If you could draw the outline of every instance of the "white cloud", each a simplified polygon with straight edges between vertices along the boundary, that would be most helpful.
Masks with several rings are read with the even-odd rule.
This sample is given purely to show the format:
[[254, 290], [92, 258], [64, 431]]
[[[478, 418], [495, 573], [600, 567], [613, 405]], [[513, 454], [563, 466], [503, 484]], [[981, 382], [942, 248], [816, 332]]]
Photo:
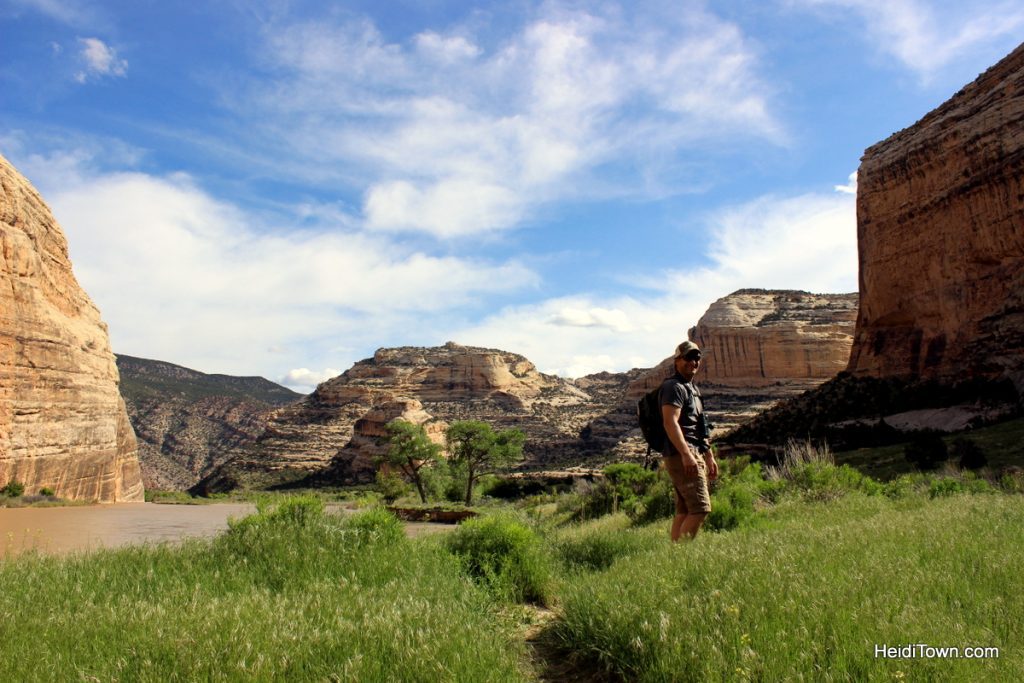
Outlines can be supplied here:
[[930, 80], [942, 69], [963, 55], [979, 49], [988, 49], [996, 39], [1019, 40], [1019, 34], [1024, 25], [1024, 9], [1019, 1], [969, 1], [940, 6], [920, 0], [789, 0], [797, 5], [825, 8], [839, 8], [855, 12], [866, 25], [869, 37], [879, 51], [893, 56], [926, 81]]
[[89, 155], [70, 155], [66, 158], [32, 158], [20, 166], [33, 177], [66, 232], [75, 273], [108, 322], [114, 351], [175, 362], [204, 371], [246, 375], [260, 367], [271, 378], [283, 377], [301, 386], [315, 375], [290, 375], [295, 367], [348, 367], [353, 349], [372, 348], [390, 342], [413, 343], [434, 336], [441, 340], [444, 315], [481, 298], [537, 285], [537, 275], [514, 259], [500, 262], [425, 253], [384, 238], [352, 232], [334, 224], [302, 229], [296, 215], [273, 218], [247, 213], [202, 191], [186, 174], [158, 177], [137, 173], [96, 173], [88, 170]]
[[76, 74], [75, 78], [79, 83], [84, 83], [90, 79], [101, 78], [106, 76], [117, 77], [124, 77], [127, 72], [128, 63], [125, 59], [118, 57], [116, 50], [97, 38], [78, 38], [80, 46], [81, 44], [80, 58], [84, 64], [84, 69]]
[[70, 25], [80, 25], [92, 22], [94, 18], [92, 9], [77, 0], [9, 0], [12, 6], [30, 9], [41, 13], [63, 23]]
[[291, 369], [283, 378], [278, 380], [279, 383], [294, 388], [301, 388], [311, 391], [315, 389], [319, 384], [342, 374], [342, 371], [334, 368], [326, 368], [320, 371], [313, 371], [306, 368]]
[[[406, 43], [390, 42], [369, 19], [272, 25], [267, 29], [269, 67], [278, 73], [272, 85], [253, 83], [238, 113], [253, 116], [265, 139], [281, 140], [309, 162], [310, 171], [331, 166], [348, 168], [363, 184], [363, 215], [369, 228], [390, 231], [423, 231], [444, 239], [517, 227], [546, 203], [587, 193], [644, 196], [651, 190], [646, 179], [660, 177], [659, 192], [684, 192], [699, 181], [674, 169], [678, 154], [698, 147], [711, 157], [721, 148], [758, 142], [780, 145], [787, 137], [771, 111], [772, 89], [760, 78], [757, 54], [734, 25], [710, 15], [698, 1], [664, 9], [625, 10], [614, 3], [571, 8], [551, 2], [497, 41], [479, 45], [469, 33], [420, 32]], [[600, 182], [607, 166], [620, 162], [659, 173], [636, 173], [631, 181]]]
[[446, 37], [432, 31], [426, 31], [415, 36], [414, 41], [418, 49], [429, 56], [444, 61], [454, 61], [474, 58], [480, 55], [483, 50], [464, 37], [458, 36]]
[[707, 266], [662, 274], [648, 280], [650, 291], [646, 298], [622, 297], [606, 300], [583, 294], [507, 308], [479, 323], [452, 334], [462, 343], [513, 349], [531, 359], [543, 371], [574, 377], [604, 370], [624, 370], [634, 367], [650, 367], [667, 357], [714, 300], [741, 288], [798, 289], [824, 293], [854, 292], [857, 288], [857, 261], [855, 199], [847, 193], [805, 195], [791, 198], [766, 197], [715, 213], [707, 220], [712, 248], [706, 255]]
[[858, 172], [855, 171], [849, 175], [847, 184], [843, 185], [835, 185], [834, 187], [835, 191], [846, 194], [856, 195], [857, 189]]

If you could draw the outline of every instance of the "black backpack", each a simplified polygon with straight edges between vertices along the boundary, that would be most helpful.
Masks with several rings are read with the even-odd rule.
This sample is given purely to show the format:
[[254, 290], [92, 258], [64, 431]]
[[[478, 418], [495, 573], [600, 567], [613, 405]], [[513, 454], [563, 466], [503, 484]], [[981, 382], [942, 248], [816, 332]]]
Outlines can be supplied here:
[[637, 403], [637, 416], [640, 428], [644, 438], [648, 445], [648, 449], [645, 459], [645, 465], [649, 467], [651, 463], [651, 451], [661, 453], [665, 445], [667, 438], [662, 417], [660, 401], [660, 386], [645, 394]]

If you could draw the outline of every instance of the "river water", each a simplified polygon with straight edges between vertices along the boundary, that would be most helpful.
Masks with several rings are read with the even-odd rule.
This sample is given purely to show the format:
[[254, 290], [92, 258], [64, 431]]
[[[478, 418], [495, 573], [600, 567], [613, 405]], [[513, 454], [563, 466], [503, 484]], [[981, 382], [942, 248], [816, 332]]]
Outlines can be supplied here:
[[[0, 508], [0, 557], [17, 555], [30, 549], [49, 554], [58, 554], [131, 544], [173, 542], [189, 537], [209, 537], [225, 531], [230, 517], [242, 517], [255, 512], [255, 505], [243, 503], [219, 503], [204, 505], [179, 505], [144, 503], [38, 508]], [[408, 535], [412, 536], [450, 529], [446, 524], [407, 523], [405, 527]], [[333, 506], [328, 506], [330, 510], [341, 510]]]

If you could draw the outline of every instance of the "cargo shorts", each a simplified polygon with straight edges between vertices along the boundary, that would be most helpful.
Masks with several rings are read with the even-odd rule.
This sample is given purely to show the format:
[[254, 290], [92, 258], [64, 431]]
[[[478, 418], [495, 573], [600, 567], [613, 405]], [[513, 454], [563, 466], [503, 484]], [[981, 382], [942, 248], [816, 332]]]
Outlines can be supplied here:
[[700, 454], [696, 455], [698, 466], [696, 474], [689, 475], [685, 472], [681, 455], [671, 447], [668, 453], [663, 456], [665, 467], [672, 481], [675, 492], [675, 511], [676, 515], [699, 514], [707, 514], [711, 512], [711, 505], [706, 464]]

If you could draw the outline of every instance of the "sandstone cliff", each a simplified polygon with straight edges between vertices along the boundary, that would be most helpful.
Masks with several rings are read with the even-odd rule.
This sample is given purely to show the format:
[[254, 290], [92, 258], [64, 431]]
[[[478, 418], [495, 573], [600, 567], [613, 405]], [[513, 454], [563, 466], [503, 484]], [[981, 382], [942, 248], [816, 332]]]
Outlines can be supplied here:
[[43, 487], [52, 488], [58, 496], [74, 499], [93, 499], [104, 502], [143, 500], [143, 490], [135, 439], [118, 387], [118, 373], [100, 313], [77, 283], [69, 261], [66, 239], [43, 200], [26, 180], [0, 155], [0, 391], [0, 482], [17, 479], [33, 494]]
[[[706, 356], [696, 379], [719, 435], [781, 399], [796, 395], [829, 379], [844, 369], [849, 358], [858, 298], [857, 294], [814, 294], [800, 291], [746, 289], [735, 292], [712, 303], [688, 336], [701, 347]], [[625, 397], [633, 402], [674, 372], [673, 358], [669, 357], [630, 383]]]
[[145, 487], [152, 489], [184, 490], [192, 486], [218, 466], [232, 457], [233, 451], [254, 442], [265, 429], [269, 414], [276, 408], [299, 400], [302, 395], [260, 377], [239, 377], [203, 373], [166, 362], [118, 355], [117, 364], [121, 378], [121, 393], [126, 402], [128, 414], [139, 442], [139, 456]]
[[861, 301], [849, 371], [857, 377], [898, 377], [949, 380], [972, 376], [1009, 377], [1024, 390], [1024, 44], [915, 125], [866, 150], [859, 172], [857, 203]]

